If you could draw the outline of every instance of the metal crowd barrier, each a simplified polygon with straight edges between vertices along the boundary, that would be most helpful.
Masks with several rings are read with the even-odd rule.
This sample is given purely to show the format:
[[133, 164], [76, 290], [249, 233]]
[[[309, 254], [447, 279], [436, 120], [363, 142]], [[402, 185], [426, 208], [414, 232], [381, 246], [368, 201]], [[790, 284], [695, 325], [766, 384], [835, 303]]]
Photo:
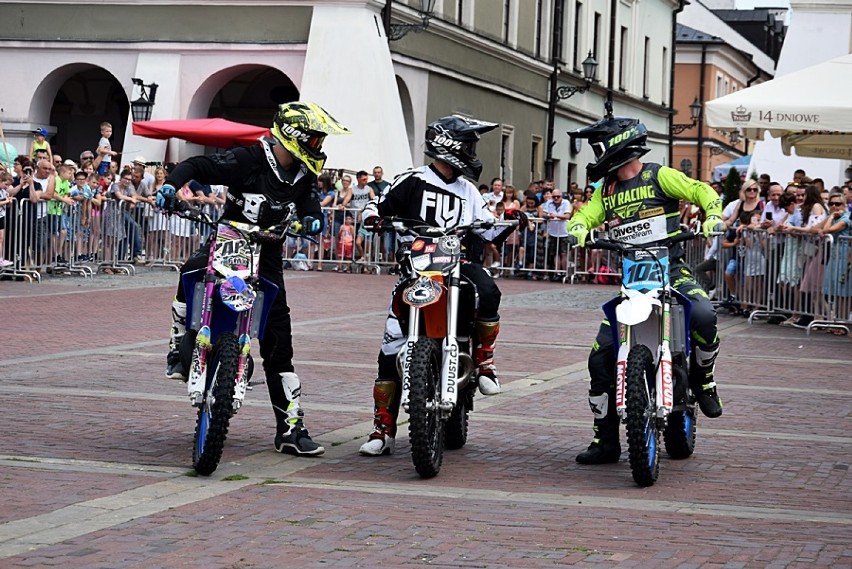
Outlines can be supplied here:
[[79, 276], [86, 278], [96, 273], [133, 275], [139, 265], [176, 271], [201, 242], [209, 231], [208, 227], [174, 216], [167, 216], [147, 205], [107, 199], [99, 204], [94, 201], [83, 201], [47, 208], [48, 202], [33, 203], [28, 200], [13, 199], [6, 212], [7, 223], [4, 255], [12, 264], [0, 269], [0, 276], [40, 282], [44, 274]]
[[728, 241], [722, 236], [715, 238], [728, 247], [717, 247], [715, 257], [692, 266], [697, 278], [711, 291], [714, 303], [733, 312], [747, 314], [750, 322], [759, 319], [785, 320], [790, 324], [810, 331], [816, 328], [849, 330], [852, 320], [852, 286], [849, 281], [852, 277], [852, 240], [849, 236], [773, 233], [760, 229], [749, 229], [741, 232], [736, 242]]
[[[736, 243], [727, 242], [722, 235], [708, 241], [700, 237], [684, 244], [686, 261], [718, 307], [747, 314], [751, 323], [756, 319], [802, 319], [798, 326], [806, 329], [823, 328], [848, 330], [852, 324], [852, 236], [797, 235], [748, 229], [741, 232]], [[39, 282], [45, 273], [89, 278], [96, 273], [133, 275], [139, 265], [176, 271], [209, 233], [209, 227], [174, 216], [166, 216], [152, 207], [122, 201], [84, 202], [48, 208], [48, 203], [14, 199], [6, 209], [5, 257], [12, 265], [0, 268], [0, 276]], [[485, 263], [495, 277], [542, 279], [574, 283], [579, 281], [618, 284], [621, 274], [620, 256], [609, 252], [569, 247], [568, 241], [548, 234], [548, 225], [557, 222], [531, 217], [529, 228], [511, 234], [501, 248], [488, 247]], [[326, 228], [315, 244], [305, 239], [290, 239], [283, 245], [282, 256], [292, 269], [376, 273], [391, 272], [395, 269], [396, 236], [391, 233], [375, 235], [362, 229], [359, 210], [325, 208]]]

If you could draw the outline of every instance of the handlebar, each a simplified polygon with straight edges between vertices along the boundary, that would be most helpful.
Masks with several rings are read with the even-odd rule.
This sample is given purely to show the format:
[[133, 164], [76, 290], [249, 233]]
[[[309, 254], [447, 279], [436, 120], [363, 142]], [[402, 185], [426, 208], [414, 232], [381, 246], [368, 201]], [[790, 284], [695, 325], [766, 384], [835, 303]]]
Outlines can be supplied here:
[[291, 216], [280, 224], [271, 226], [265, 229], [251, 224], [251, 230], [238, 227], [225, 221], [214, 220], [205, 212], [184, 202], [178, 201], [174, 213], [180, 217], [206, 225], [214, 229], [221, 223], [226, 224], [243, 234], [249, 240], [255, 242], [273, 242], [280, 241], [287, 237], [296, 237], [306, 239], [317, 245], [318, 241], [312, 237], [301, 233], [302, 227], [300, 222]]
[[514, 227], [518, 226], [518, 220], [481, 220], [468, 224], [451, 227], [437, 227], [426, 225], [422, 220], [414, 220], [393, 216], [381, 217], [382, 223], [380, 232], [395, 231], [401, 235], [418, 236], [430, 236], [434, 237], [452, 234], [461, 235], [479, 229], [490, 229], [496, 227]]
[[647, 244], [635, 245], [627, 242], [609, 239], [610, 238], [599, 239], [595, 239], [596, 229], [589, 232], [589, 240], [586, 246], [591, 249], [599, 249], [623, 252], [633, 249], [643, 249], [651, 245], [669, 247], [679, 243], [695, 239], [696, 235], [693, 231], [684, 231], [679, 234], [660, 241], [654, 244]]

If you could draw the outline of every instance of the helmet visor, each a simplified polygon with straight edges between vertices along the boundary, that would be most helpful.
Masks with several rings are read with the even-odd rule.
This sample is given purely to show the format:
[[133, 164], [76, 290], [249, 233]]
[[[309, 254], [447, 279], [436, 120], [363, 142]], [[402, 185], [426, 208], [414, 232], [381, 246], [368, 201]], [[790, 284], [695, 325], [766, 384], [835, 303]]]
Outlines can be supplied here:
[[325, 138], [325, 134], [315, 134], [308, 137], [308, 140], [304, 143], [305, 147], [314, 152], [318, 152], [320, 151]]

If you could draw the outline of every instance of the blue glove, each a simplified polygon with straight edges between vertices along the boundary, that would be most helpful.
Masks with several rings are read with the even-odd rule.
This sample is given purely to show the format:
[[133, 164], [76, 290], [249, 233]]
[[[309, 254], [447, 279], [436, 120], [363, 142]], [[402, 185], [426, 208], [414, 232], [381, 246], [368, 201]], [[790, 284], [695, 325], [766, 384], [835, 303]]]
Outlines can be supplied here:
[[171, 184], [164, 184], [159, 190], [156, 196], [155, 201], [156, 206], [162, 209], [165, 209], [169, 211], [173, 211], [175, 202], [176, 190]]
[[324, 228], [324, 218], [316, 218], [312, 216], [305, 216], [301, 221], [303, 231], [305, 235], [316, 235], [322, 232]]

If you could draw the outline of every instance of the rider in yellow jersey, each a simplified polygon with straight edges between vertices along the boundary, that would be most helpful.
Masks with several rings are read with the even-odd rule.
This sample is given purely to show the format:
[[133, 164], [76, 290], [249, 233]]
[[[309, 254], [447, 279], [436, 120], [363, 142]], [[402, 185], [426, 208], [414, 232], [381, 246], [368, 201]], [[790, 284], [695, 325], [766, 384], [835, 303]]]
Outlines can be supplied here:
[[[711, 187], [672, 168], [638, 160], [651, 149], [646, 147], [647, 129], [637, 119], [610, 116], [590, 126], [568, 134], [575, 138], [587, 138], [597, 159], [586, 167], [590, 182], [603, 178], [602, 186], [595, 191], [590, 200], [569, 222], [569, 232], [580, 246], [584, 245], [590, 229], [607, 222], [611, 239], [640, 244], [651, 244], [679, 233], [679, 199], [699, 205], [706, 212], [705, 233], [720, 230], [722, 209], [719, 197]], [[670, 252], [670, 275], [672, 286], [692, 301], [690, 324], [693, 347], [689, 381], [702, 412], [710, 418], [722, 415], [722, 404], [717, 394], [713, 370], [719, 347], [715, 310], [706, 293], [696, 281], [684, 261], [682, 246], [674, 245]], [[603, 320], [589, 356], [590, 387], [589, 401], [594, 417], [594, 437], [588, 449], [576, 457], [578, 463], [589, 464], [617, 462], [620, 456], [619, 421], [615, 409], [615, 373], [616, 361], [613, 336], [608, 320]]]

